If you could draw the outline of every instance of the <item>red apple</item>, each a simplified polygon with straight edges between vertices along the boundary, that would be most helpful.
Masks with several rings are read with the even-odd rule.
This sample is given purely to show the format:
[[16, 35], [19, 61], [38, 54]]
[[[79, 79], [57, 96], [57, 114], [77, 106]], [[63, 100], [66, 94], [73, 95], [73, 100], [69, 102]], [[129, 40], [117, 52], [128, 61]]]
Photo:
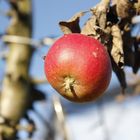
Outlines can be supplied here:
[[101, 96], [107, 88], [110, 82], [112, 70], [110, 59], [108, 54], [104, 46], [97, 40], [92, 37], [76, 33], [74, 34], [75, 33], [71, 34], [68, 34], [63, 36], [55, 42], [49, 50], [45, 58], [45, 73], [48, 81], [52, 86], [55, 89], [64, 97], [70, 100], [70, 101], [81, 102], [85, 102], [94, 100]]

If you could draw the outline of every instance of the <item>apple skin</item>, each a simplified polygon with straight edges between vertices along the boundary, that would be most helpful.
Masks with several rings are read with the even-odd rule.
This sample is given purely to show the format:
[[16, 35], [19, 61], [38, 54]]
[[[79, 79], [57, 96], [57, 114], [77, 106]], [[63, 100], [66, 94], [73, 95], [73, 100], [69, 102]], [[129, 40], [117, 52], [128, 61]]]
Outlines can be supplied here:
[[45, 58], [44, 68], [46, 76], [48, 81], [55, 90], [60, 94], [67, 99], [71, 101], [78, 102], [87, 102], [95, 100], [102, 95], [107, 88], [110, 82], [112, 71], [112, 69], [110, 59], [108, 53], [103, 45], [97, 40], [92, 37], [76, 33], [71, 33], [73, 34], [68, 34], [63, 36], [56, 41], [49, 50]]

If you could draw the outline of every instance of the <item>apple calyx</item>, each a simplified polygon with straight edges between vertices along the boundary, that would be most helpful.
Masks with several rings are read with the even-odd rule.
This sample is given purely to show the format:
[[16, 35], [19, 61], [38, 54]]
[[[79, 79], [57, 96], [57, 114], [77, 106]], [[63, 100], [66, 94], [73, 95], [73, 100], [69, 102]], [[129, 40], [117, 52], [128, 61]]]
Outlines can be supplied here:
[[65, 91], [66, 92], [74, 93], [72, 92], [74, 91], [75, 79], [73, 77], [69, 76], [68, 76], [64, 78], [64, 85], [63, 83]]

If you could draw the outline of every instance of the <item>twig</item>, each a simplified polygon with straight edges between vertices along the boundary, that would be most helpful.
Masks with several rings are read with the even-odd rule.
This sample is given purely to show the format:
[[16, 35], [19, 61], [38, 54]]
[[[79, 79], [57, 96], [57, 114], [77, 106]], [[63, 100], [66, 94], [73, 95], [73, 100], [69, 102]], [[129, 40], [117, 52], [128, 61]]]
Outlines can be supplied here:
[[[8, 45], [10, 49], [6, 65], [6, 70], [5, 68], [6, 73], [3, 80], [1, 97], [0, 104], [0, 114], [7, 120], [8, 124], [0, 125], [0, 132], [6, 140], [15, 140], [17, 132], [15, 128], [12, 126], [16, 126], [20, 120], [25, 114], [28, 108], [29, 101], [30, 95], [30, 85], [28, 81], [29, 77], [29, 68], [30, 62], [32, 55], [32, 50], [31, 46], [27, 45], [22, 45], [15, 43], [10, 43], [15, 40], [18, 42], [18, 39], [21, 41], [21, 40], [13, 37], [11, 41]], [[20, 16], [15, 9], [11, 8], [14, 14], [11, 17], [11, 23], [8, 27], [6, 31], [7, 35], [11, 35], [11, 37], [16, 35], [21, 36], [25, 36], [29, 39], [32, 35], [32, 11], [31, 13], [32, 6], [32, 2], [28, 0], [23, 0], [25, 1], [20, 1], [20, 5], [16, 4], [19, 2], [15, 1], [16, 5], [20, 13]], [[21, 10], [23, 9], [26, 13], [27, 14], [23, 14]], [[5, 38], [9, 36], [2, 36], [2, 39], [7, 39]], [[11, 102], [14, 98], [16, 102]], [[21, 6], [22, 4], [22, 9], [21, 8], [20, 10]], [[9, 4], [11, 4], [9, 0]], [[17, 93], [19, 93], [18, 95], [17, 97]], [[28, 18], [28, 23], [27, 21]]]
[[31, 78], [30, 82], [34, 85], [43, 84], [47, 84], [48, 82], [46, 78], [43, 79]]
[[19, 36], [15, 35], [4, 35], [3, 34], [2, 39], [5, 43], [14, 43], [26, 45], [29, 45], [37, 47], [41, 47], [43, 45], [51, 45], [55, 42], [56, 38], [52, 39], [54, 38], [48, 38], [50, 37], [43, 38], [43, 39], [39, 41], [26, 37]]
[[61, 124], [62, 132], [64, 139], [65, 140], [69, 140], [68, 133], [67, 132], [67, 128], [65, 122], [65, 117], [64, 113], [60, 100], [57, 96], [54, 96], [53, 99], [53, 104], [56, 115], [59, 123]]

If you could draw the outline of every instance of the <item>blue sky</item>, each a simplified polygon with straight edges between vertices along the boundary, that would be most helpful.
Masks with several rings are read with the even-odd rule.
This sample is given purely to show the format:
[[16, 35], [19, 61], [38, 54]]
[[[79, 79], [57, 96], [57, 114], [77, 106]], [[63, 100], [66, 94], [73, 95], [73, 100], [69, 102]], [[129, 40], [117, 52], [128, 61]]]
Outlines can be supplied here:
[[83, 11], [88, 9], [95, 5], [99, 0], [75, 0], [77, 1], [71, 0], [39, 0], [33, 0], [34, 4], [33, 3], [34, 11], [34, 26], [35, 31], [34, 33], [35, 37], [40, 37], [48, 35], [58, 35], [62, 34], [59, 27], [58, 26], [58, 22], [62, 20], [66, 20], [73, 16], [76, 13], [80, 11]]
[[[33, 21], [34, 27], [34, 37], [38, 38], [39, 37], [43, 37], [47, 35], [58, 35], [62, 34], [58, 26], [58, 22], [62, 20], [66, 20], [68, 19], [76, 13], [80, 11], [83, 11], [88, 9], [95, 5], [100, 0], [78, 0], [74, 1], [70, 0], [60, 0], [56, 2], [56, 0], [32, 0], [33, 2], [33, 9], [34, 23]], [[0, 32], [5, 30], [4, 29], [8, 26], [8, 20], [4, 16], [0, 16], [1, 25]], [[0, 7], [0, 11], [6, 11], [7, 8], [10, 8], [4, 0], [1, 0]]]

